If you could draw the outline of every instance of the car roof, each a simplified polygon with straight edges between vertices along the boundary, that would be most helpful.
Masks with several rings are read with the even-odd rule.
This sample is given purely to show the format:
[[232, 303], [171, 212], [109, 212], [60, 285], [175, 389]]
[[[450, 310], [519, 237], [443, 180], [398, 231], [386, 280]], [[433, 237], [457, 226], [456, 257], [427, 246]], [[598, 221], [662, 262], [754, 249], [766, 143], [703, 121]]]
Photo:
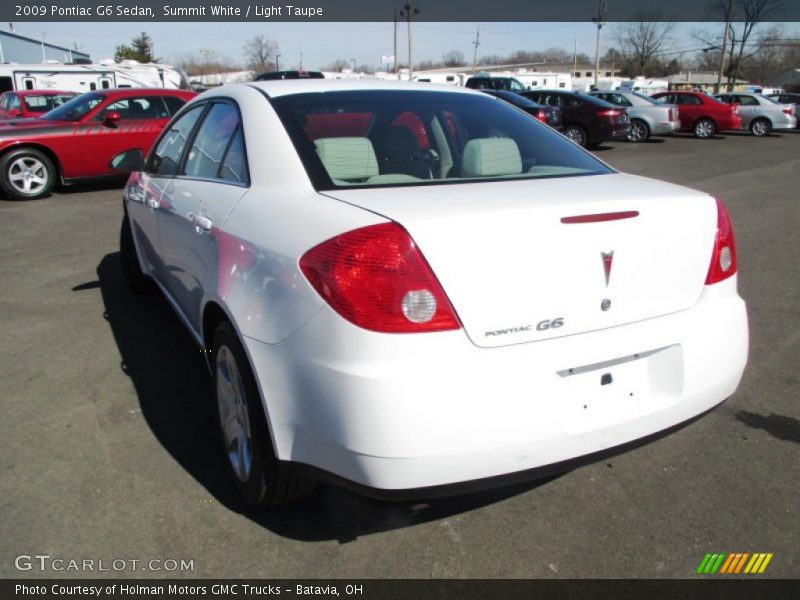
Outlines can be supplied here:
[[297, 79], [261, 81], [233, 85], [245, 85], [262, 90], [271, 97], [277, 97], [301, 93], [315, 93], [341, 91], [414, 91], [461, 93], [482, 95], [480, 91], [445, 84], [427, 83], [414, 83], [392, 80], [361, 80]]

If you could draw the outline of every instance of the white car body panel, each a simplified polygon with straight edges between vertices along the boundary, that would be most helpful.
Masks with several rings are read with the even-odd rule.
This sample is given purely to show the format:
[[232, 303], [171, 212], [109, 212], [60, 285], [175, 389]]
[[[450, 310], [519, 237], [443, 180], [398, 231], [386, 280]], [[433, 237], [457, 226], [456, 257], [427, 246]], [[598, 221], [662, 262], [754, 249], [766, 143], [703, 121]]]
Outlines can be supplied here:
[[[735, 275], [715, 285], [704, 285], [716, 229], [716, 204], [708, 195], [665, 183], [620, 174], [450, 185], [316, 191], [284, 128], [263, 95], [351, 89], [416, 89], [481, 94], [448, 86], [370, 81], [282, 81], [216, 88], [191, 102], [222, 96], [236, 101], [244, 123], [250, 178], [249, 187], [176, 179], [169, 182], [134, 173], [125, 194], [141, 268], [157, 281], [200, 344], [212, 345], [202, 317], [212, 304], [221, 308], [240, 336], [255, 374], [277, 458], [312, 466], [364, 486], [387, 490], [408, 490], [509, 474], [587, 455], [662, 431], [711, 409], [735, 391], [746, 364], [748, 343], [746, 306], [737, 293]], [[408, 230], [431, 265], [465, 328], [425, 334], [381, 334], [356, 327], [330, 308], [302, 274], [297, 262], [310, 248], [341, 233], [394, 219]], [[214, 225], [208, 233], [187, 230], [184, 245], [159, 223], [180, 216], [161, 213], [182, 203], [185, 216], [203, 209]], [[484, 331], [536, 322], [539, 317], [569, 319], [562, 330], [526, 332], [514, 339], [487, 339]], [[639, 210], [636, 219], [563, 226], [561, 216]], [[170, 288], [153, 253], [173, 272], [183, 270], [195, 311]], [[609, 284], [605, 286], [601, 251], [616, 253]], [[612, 309], [602, 312], [599, 302], [608, 296]], [[600, 385], [607, 373], [613, 382]]]

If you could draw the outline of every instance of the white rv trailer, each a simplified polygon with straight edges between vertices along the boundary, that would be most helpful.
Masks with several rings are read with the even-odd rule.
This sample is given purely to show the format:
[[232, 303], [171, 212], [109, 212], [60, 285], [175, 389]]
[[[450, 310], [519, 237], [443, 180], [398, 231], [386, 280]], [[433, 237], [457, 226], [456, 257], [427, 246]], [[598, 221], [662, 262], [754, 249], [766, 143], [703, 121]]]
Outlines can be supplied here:
[[514, 77], [530, 89], [547, 89], [554, 90], [561, 89], [572, 90], [572, 76], [568, 73], [528, 71], [520, 70], [514, 73], [508, 75]]
[[67, 91], [84, 92], [100, 89], [131, 87], [155, 87], [177, 89], [188, 89], [188, 82], [181, 71], [168, 65], [138, 63], [134, 61], [124, 61], [118, 64], [111, 61], [105, 61], [98, 64], [0, 64], [0, 91], [35, 89], [54, 89]]

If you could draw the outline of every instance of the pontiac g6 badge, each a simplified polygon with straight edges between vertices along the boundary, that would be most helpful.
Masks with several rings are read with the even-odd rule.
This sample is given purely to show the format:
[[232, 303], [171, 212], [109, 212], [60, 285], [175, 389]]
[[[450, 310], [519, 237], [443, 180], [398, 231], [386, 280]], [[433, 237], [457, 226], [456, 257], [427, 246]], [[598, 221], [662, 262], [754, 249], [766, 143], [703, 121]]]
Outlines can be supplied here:
[[605, 276], [606, 287], [609, 285], [610, 276], [613, 262], [614, 250], [609, 252], [601, 252]]

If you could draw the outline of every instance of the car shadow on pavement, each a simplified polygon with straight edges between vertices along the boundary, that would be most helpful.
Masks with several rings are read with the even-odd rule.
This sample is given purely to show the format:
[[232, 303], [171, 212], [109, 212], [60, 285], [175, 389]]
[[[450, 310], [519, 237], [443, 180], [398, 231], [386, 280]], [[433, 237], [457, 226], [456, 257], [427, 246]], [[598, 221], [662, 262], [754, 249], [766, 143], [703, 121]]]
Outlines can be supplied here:
[[269, 510], [254, 510], [244, 504], [230, 480], [218, 431], [212, 393], [212, 381], [202, 353], [163, 297], [158, 293], [148, 296], [135, 296], [127, 287], [122, 276], [119, 252], [105, 255], [97, 268], [98, 282], [84, 282], [73, 287], [73, 292], [99, 287], [104, 305], [104, 317], [108, 322], [121, 356], [121, 368], [131, 379], [136, 391], [144, 419], [163, 448], [222, 505], [279, 535], [301, 541], [337, 540], [343, 544], [361, 536], [437, 520], [492, 504], [529, 491], [558, 477], [554, 476], [536, 481], [491, 490], [432, 500], [393, 502], [375, 500], [332, 485], [320, 484], [312, 495], [294, 503]]
[[736, 420], [751, 428], [760, 429], [777, 439], [783, 441], [788, 441], [800, 444], [800, 421], [792, 417], [772, 413], [768, 416], [746, 411], [738, 411], [735, 415]]

